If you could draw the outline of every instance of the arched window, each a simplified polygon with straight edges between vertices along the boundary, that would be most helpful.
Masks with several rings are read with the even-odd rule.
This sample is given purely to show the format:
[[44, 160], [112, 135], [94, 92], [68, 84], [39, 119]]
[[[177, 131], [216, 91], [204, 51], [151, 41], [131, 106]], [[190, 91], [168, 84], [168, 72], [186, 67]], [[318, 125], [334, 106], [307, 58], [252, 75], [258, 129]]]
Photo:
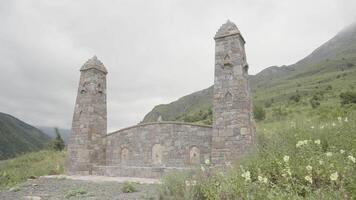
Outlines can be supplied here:
[[126, 148], [122, 148], [121, 151], [121, 164], [126, 164], [129, 159], [129, 150]]
[[190, 164], [195, 165], [199, 165], [200, 163], [200, 151], [198, 147], [194, 146], [192, 148], [191, 146], [190, 153]]
[[224, 64], [223, 62], [224, 66], [231, 67], [232, 65], [231, 60], [229, 55], [226, 55], [224, 58], [224, 62], [223, 60]]
[[158, 165], [162, 163], [162, 146], [159, 144], [155, 144], [154, 146], [153, 144], [152, 151], [152, 162], [154, 165]]

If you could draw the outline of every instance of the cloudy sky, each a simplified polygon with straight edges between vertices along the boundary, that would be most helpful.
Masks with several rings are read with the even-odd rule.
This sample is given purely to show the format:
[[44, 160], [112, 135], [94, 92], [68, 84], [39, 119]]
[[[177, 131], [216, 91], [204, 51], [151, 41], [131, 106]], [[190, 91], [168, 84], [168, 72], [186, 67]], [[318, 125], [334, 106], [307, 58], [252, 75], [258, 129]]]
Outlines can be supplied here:
[[250, 66], [250, 73], [254, 74], [271, 65], [293, 64], [329, 39], [344, 27], [356, 20], [356, 0], [273, 0], [269, 1], [261, 0], [143, 0], [110, 1], [68, 0], [53, 1], [43, 0], [1, 0], [0, 5], [0, 111], [13, 115], [33, 125], [70, 127], [79, 78], [79, 69], [84, 62], [95, 54], [108, 69], [108, 125], [110, 131], [138, 123], [155, 105], [170, 102], [182, 96], [213, 85], [214, 49], [213, 37], [220, 25], [229, 19], [237, 24], [246, 41], [247, 60]]

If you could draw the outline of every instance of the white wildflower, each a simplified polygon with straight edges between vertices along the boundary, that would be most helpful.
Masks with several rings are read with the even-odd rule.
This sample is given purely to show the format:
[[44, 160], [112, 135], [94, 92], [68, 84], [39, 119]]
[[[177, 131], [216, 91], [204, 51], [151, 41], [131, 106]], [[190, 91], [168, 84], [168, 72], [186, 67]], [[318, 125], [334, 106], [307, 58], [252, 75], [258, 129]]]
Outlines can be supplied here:
[[320, 129], [324, 129], [324, 125], [322, 125], [321, 124]]
[[318, 140], [315, 140], [314, 143], [318, 145], [320, 145], [321, 142], [319, 138]]
[[208, 159], [206, 159], [205, 162], [206, 165], [209, 165], [210, 164], [210, 160]]
[[349, 155], [348, 158], [350, 160], [354, 163], [356, 163], [356, 161], [355, 157], [354, 157], [351, 155]]
[[337, 125], [333, 122], [332, 125], [333, 127]]
[[337, 118], [340, 123], [341, 123], [342, 119], [343, 118], [339, 117]]
[[313, 170], [312, 169], [312, 166], [308, 165], [307, 167], [306, 165], [306, 169], [309, 171]]
[[287, 167], [285, 171], [290, 177], [291, 175], [291, 171], [289, 167]]
[[225, 165], [229, 167], [231, 167], [231, 165], [232, 167], [231, 162], [225, 162]]
[[262, 181], [263, 183], [267, 183], [268, 181], [268, 180], [265, 176]]
[[346, 153], [345, 152], [345, 150], [341, 149], [340, 152], [342, 154]]
[[327, 157], [331, 157], [332, 156], [332, 152], [327, 152], [326, 155]]
[[331, 182], [332, 181], [336, 181], [337, 180], [339, 175], [338, 176], [338, 172], [335, 172], [331, 174], [330, 177]]
[[201, 166], [201, 170], [204, 172], [205, 171], [205, 167], [203, 166]]
[[185, 181], [185, 185], [188, 186], [195, 186], [196, 185], [196, 181], [194, 180], [192, 181]]
[[314, 126], [311, 126], [311, 129], [314, 129]]
[[286, 155], [283, 157], [284, 162], [288, 163], [289, 159], [289, 157], [290, 156]]
[[313, 183], [312, 177], [310, 176], [306, 176], [303, 178], [311, 184]]
[[346, 122], [348, 122], [348, 118], [346, 116], [344, 120]]
[[301, 140], [303, 141], [298, 141], [296, 145], [297, 148], [302, 146], [308, 144], [308, 140]]
[[258, 181], [262, 183], [267, 183], [268, 181], [268, 179], [266, 177], [258, 176]]
[[324, 164], [324, 161], [323, 160], [319, 160], [319, 164], [322, 165]]
[[250, 172], [249, 171], [245, 171], [244, 174], [243, 172], [241, 176], [246, 179], [244, 180], [247, 181], [251, 180]]

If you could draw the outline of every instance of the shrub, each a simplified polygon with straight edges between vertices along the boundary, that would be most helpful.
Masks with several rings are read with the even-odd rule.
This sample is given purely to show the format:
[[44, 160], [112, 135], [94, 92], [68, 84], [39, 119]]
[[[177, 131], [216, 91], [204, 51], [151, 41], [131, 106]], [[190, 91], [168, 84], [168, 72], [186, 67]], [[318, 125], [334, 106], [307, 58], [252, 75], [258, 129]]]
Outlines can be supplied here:
[[296, 102], [297, 104], [301, 99], [301, 95], [298, 93], [295, 94], [289, 97], [291, 98], [288, 98], [292, 101]]
[[262, 108], [264, 107], [259, 106], [255, 106], [253, 107], [253, 111], [254, 117], [255, 119], [260, 121], [265, 119], [266, 113], [264, 109]]
[[349, 91], [347, 92], [341, 93], [340, 96], [341, 103], [342, 105], [351, 104], [356, 104], [356, 92], [353, 92]]
[[317, 95], [313, 95], [313, 97], [309, 100], [311, 101], [309, 101], [311, 106], [312, 106], [313, 109], [318, 108], [316, 107], [320, 106], [320, 97]]
[[49, 144], [49, 148], [56, 151], [61, 151], [65, 148], [65, 144], [64, 141], [61, 136], [59, 132], [58, 128], [55, 128], [55, 132], [56, 136], [55, 139], [52, 140]]
[[269, 99], [271, 100], [267, 100], [264, 104], [265, 107], [267, 108], [271, 107], [273, 103], [273, 99]]
[[332, 86], [331, 85], [327, 85], [326, 90], [332, 90]]
[[122, 192], [125, 193], [132, 193], [137, 191], [137, 190], [134, 184], [129, 182], [123, 182], [121, 189]]

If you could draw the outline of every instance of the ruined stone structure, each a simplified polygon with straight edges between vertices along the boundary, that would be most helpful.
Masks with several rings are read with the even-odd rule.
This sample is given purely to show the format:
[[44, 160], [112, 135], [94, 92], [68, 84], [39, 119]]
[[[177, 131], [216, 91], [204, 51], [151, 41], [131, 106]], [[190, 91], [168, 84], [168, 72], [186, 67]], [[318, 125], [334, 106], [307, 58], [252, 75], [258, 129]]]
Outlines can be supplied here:
[[65, 168], [66, 174], [89, 175], [123, 176], [144, 177], [159, 177], [165, 172], [172, 170], [187, 170], [200, 165], [209, 160], [213, 165], [220, 166], [240, 158], [254, 142], [255, 127], [251, 111], [248, 77], [248, 67], [244, 47], [245, 42], [236, 25], [229, 21], [220, 27], [214, 38], [216, 43], [214, 92], [213, 107], [213, 126], [202, 125], [178, 122], [168, 122], [160, 120], [154, 123], [140, 124], [107, 134], [106, 95], [106, 67], [95, 57], [87, 61], [82, 67], [70, 138]]

